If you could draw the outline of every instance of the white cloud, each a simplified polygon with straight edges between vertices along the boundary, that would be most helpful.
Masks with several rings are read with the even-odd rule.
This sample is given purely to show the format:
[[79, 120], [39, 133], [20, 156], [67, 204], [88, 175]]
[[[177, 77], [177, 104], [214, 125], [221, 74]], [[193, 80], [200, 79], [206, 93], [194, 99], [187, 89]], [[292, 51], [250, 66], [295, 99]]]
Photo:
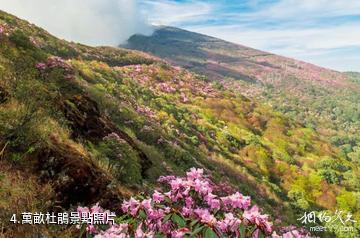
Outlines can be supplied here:
[[8, 12], [25, 19], [42, 27], [55, 35], [66, 39], [91, 45], [116, 45], [127, 40], [129, 36], [135, 33], [150, 33], [151, 29], [145, 22], [140, 15], [137, 0], [59, 0], [0, 0], [0, 9]]
[[350, 24], [348, 25], [332, 26], [325, 28], [280, 29], [252, 29], [235, 25], [229, 26], [207, 26], [189, 27], [186, 29], [228, 40], [232, 42], [239, 43], [247, 46], [298, 59], [323, 66], [342, 71], [349, 70], [360, 70], [360, 61], [355, 62], [354, 57], [360, 60], [360, 54], [358, 58], [352, 54], [350, 48], [360, 48], [360, 24]]
[[253, 47], [260, 47], [275, 50], [284, 46], [289, 46], [295, 50], [300, 49], [304, 52], [314, 49], [329, 49], [347, 47], [360, 46], [360, 24], [350, 24], [346, 25], [323, 27], [302, 28], [296, 29], [260, 29], [244, 27], [236, 25], [220, 26], [193, 26], [187, 27], [188, 29], [202, 33], [224, 38], [233, 42], [241, 42], [246, 45]]
[[143, 0], [143, 14], [147, 17], [149, 22], [156, 25], [175, 25], [185, 23], [194, 23], [198, 22], [202, 20], [207, 20], [211, 15], [215, 9], [215, 4], [199, 1], [195, 1], [195, 0], [183, 2], [182, 3], [168, 0]]
[[258, 16], [265, 16], [273, 18], [302, 18], [304, 19], [309, 17], [313, 18], [324, 17], [332, 17], [348, 15], [359, 14], [360, 12], [360, 1], [356, 0], [280, 0], [279, 2], [273, 5], [269, 8], [265, 9], [258, 13]]
[[144, 0], [152, 3], [147, 5], [148, 18], [155, 21], [163, 19], [166, 24], [183, 27], [189, 30], [198, 32], [255, 48], [291, 57], [339, 70], [360, 70], [360, 61], [355, 61], [360, 58], [347, 49], [352, 48], [356, 49], [360, 48], [360, 20], [350, 20], [355, 15], [360, 15], [360, 0], [284, 0], [264, 5], [263, 1], [253, 0], [242, 1], [238, 6], [247, 4], [248, 8], [239, 8], [235, 10], [220, 1], [215, 4], [208, 1], [195, 1], [191, 0], [184, 3], [175, 2], [170, 0], [158, 0], [152, 1]]

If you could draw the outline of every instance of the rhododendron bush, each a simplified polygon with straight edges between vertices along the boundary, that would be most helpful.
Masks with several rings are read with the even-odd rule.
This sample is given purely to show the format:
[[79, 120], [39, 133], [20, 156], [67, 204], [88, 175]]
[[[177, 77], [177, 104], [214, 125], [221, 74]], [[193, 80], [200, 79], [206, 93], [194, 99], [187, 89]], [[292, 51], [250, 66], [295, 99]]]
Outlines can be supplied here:
[[[269, 216], [261, 213], [260, 209], [255, 205], [251, 205], [251, 197], [245, 196], [238, 192], [230, 195], [224, 194], [224, 192], [209, 179], [203, 175], [203, 170], [194, 168], [187, 172], [187, 177], [182, 177], [168, 176], [160, 177], [158, 181], [163, 185], [164, 191], [155, 190], [150, 197], [141, 196], [124, 201], [121, 208], [124, 214], [116, 219], [117, 224], [111, 224], [107, 227], [90, 225], [84, 225], [89, 237], [104, 238], [120, 237], [124, 238], [131, 237], [139, 238], [164, 237], [176, 238], [189, 237], [203, 237], [207, 238], [220, 237], [282, 237], [286, 238], [299, 237], [311, 237], [303, 231], [298, 230], [294, 228], [284, 229], [285, 233], [280, 236], [273, 232], [273, 225], [269, 220]], [[105, 211], [96, 205], [90, 209], [79, 207], [78, 212]]]

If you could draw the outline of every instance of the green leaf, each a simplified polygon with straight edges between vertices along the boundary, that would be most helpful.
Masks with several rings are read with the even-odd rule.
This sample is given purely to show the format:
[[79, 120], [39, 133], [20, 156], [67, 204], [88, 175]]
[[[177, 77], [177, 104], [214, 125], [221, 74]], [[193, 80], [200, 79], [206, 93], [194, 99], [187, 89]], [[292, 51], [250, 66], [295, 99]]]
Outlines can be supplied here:
[[174, 214], [169, 214], [165, 216], [163, 220], [164, 223], [168, 221], [172, 216]]
[[198, 222], [198, 220], [193, 220], [190, 224], [191, 227], [195, 226]]
[[84, 223], [81, 227], [80, 231], [79, 238], [82, 238], [86, 230], [86, 226]]
[[204, 237], [205, 238], [218, 238], [217, 234], [210, 228], [209, 227], [205, 230]]
[[249, 234], [252, 235], [255, 231], [257, 228], [255, 225], [254, 228], [253, 226], [250, 230], [249, 228]]
[[140, 210], [139, 214], [140, 218], [145, 219], [146, 217], [146, 212], [145, 214], [144, 210]]
[[260, 230], [258, 236], [258, 238], [265, 238], [265, 234]]
[[176, 214], [173, 214], [172, 218], [171, 216], [172, 221], [178, 225], [180, 227], [185, 227], [186, 225], [186, 223], [184, 219], [180, 216]]
[[86, 238], [93, 238], [95, 236], [91, 234], [88, 234], [87, 233]]
[[190, 233], [190, 237], [194, 237], [203, 230], [204, 226], [200, 226], [202, 227], [199, 227], [192, 232]]
[[240, 238], [245, 238], [245, 228], [244, 224], [240, 224], [239, 229], [240, 234]]

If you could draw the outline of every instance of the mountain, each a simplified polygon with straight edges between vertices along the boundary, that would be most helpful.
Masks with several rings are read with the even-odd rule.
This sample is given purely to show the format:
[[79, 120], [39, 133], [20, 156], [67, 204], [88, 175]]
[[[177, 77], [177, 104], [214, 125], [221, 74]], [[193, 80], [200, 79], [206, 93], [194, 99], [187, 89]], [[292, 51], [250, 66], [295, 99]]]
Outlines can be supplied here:
[[345, 76], [338, 72], [319, 67], [303, 62], [247, 47], [204, 35], [172, 27], [158, 27], [151, 36], [133, 35], [124, 46], [128, 48], [133, 48], [152, 53], [177, 64], [192, 70], [206, 75], [212, 79], [222, 79], [226, 77], [231, 77], [237, 79], [261, 84], [280, 83], [288, 77], [295, 77], [304, 80], [313, 81], [320, 84], [333, 85], [343, 85]]
[[359, 73], [343, 73], [327, 69], [296, 60], [261, 51], [208, 36], [171, 27], [158, 27], [152, 36], [135, 35], [129, 38], [128, 43], [123, 47], [139, 50], [153, 54], [165, 59], [174, 64], [182, 66], [190, 70], [206, 76], [211, 80], [219, 81], [225, 88], [237, 88], [239, 93], [245, 96], [257, 99], [264, 103], [272, 105], [274, 109], [296, 119], [307, 127], [315, 129], [330, 140], [336, 146], [341, 149], [346, 159], [359, 163], [360, 143], [360, 94]]
[[[359, 184], [360, 170], [354, 161], [348, 159], [319, 132], [274, 109], [259, 98], [247, 97], [236, 87], [231, 87], [220, 80], [236, 85], [238, 81], [219, 77], [220, 81], [213, 81], [183, 68], [169, 64], [166, 57], [158, 57], [134, 50], [108, 47], [91, 47], [58, 39], [44, 30], [0, 10], [0, 221], [1, 225], [0, 236], [9, 237], [78, 237], [75, 227], [51, 226], [19, 226], [8, 222], [13, 213], [48, 211], [71, 211], [78, 205], [89, 206], [98, 202], [103, 207], [119, 213], [122, 200], [140, 192], [146, 192], [154, 188], [157, 177], [170, 174], [181, 175], [191, 167], [203, 168], [217, 182], [252, 196], [256, 204], [276, 218], [278, 223], [300, 225], [299, 219], [306, 211], [319, 210], [333, 214], [338, 209], [353, 213], [356, 219], [360, 219]], [[347, 233], [319, 233], [325, 237], [358, 237], [358, 225], [354, 223], [354, 231]], [[260, 81], [249, 76], [246, 80], [251, 83]], [[324, 70], [334, 75], [344, 75]], [[173, 46], [178, 44], [174, 39]]]

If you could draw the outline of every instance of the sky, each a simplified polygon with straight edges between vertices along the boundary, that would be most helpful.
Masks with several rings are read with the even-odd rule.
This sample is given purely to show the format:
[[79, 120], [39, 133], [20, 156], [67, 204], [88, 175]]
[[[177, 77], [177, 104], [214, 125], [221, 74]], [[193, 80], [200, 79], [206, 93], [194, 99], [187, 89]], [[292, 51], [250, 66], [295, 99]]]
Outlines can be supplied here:
[[154, 24], [177, 26], [188, 30], [202, 33], [251, 47], [302, 60], [339, 71], [360, 71], [360, 0], [218, 0], [214, 1], [206, 0], [141, 0], [142, 15], [150, 22]]
[[152, 34], [150, 24], [161, 25], [169, 25], [205, 34], [258, 49], [302, 60], [339, 71], [360, 71], [360, 0], [60, 0], [0, 0], [0, 9], [7, 11], [32, 22], [44, 28], [53, 34], [65, 39], [92, 45], [119, 45], [134, 33]]
[[109, 45], [116, 46], [120, 43], [126, 41], [131, 35], [139, 32], [147, 34], [152, 34], [152, 29], [143, 18], [140, 12], [139, 1], [131, 0], [0, 0], [0, 9], [6, 11], [31, 22], [45, 29], [56, 36], [65, 39], [90, 45]]

